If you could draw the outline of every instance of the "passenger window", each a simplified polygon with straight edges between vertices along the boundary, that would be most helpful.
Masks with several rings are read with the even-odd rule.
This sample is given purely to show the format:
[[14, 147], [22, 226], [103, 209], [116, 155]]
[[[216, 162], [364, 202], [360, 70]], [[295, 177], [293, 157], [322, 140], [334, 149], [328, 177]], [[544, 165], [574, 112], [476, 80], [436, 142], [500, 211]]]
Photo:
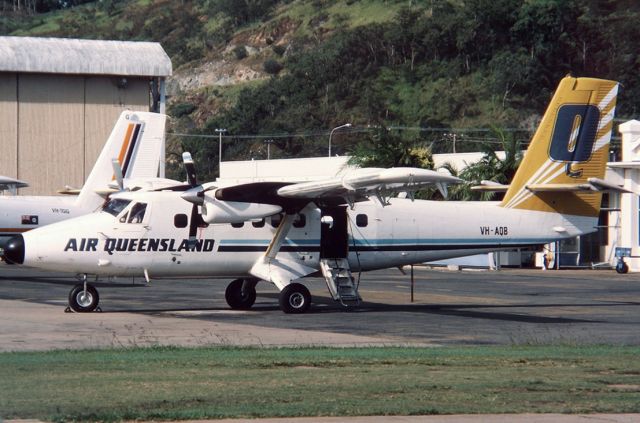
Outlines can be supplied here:
[[281, 213], [271, 216], [271, 226], [275, 228], [276, 228], [279, 226], [281, 222], [283, 217], [282, 213]]
[[131, 209], [129, 213], [129, 217], [126, 223], [142, 223], [145, 215], [147, 204], [145, 203], [136, 203]]
[[242, 228], [244, 226], [244, 222], [240, 222], [238, 223], [231, 223], [231, 226], [235, 228]]
[[306, 224], [306, 217], [304, 214], [300, 213], [298, 214], [297, 214], [295, 219], [293, 223], [293, 226], [296, 228], [303, 228]]
[[188, 226], [188, 218], [186, 214], [178, 214], [174, 216], [174, 226], [177, 228], [184, 228]]
[[356, 217], [356, 225], [359, 227], [364, 227], [368, 226], [368, 216], [365, 214], [358, 214]]
[[261, 220], [252, 222], [252, 226], [256, 228], [261, 228], [265, 226], [265, 220], [263, 217]]

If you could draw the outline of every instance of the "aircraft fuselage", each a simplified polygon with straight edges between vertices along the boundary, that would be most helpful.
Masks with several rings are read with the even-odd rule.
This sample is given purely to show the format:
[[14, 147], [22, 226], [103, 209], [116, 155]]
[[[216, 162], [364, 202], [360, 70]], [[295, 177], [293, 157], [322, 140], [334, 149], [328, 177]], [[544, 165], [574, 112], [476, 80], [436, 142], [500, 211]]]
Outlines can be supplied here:
[[[391, 206], [382, 207], [377, 201], [357, 202], [352, 210], [345, 206], [347, 221], [344, 237], [323, 231], [321, 220], [321, 210], [312, 203], [300, 212], [306, 217], [296, 219], [277, 257], [298, 261], [308, 267], [319, 268], [320, 257], [330, 255], [344, 241], [352, 270], [370, 270], [404, 265], [543, 243], [594, 231], [595, 219], [589, 218], [503, 208], [492, 202], [442, 202], [401, 199], [391, 199]], [[167, 192], [139, 193], [135, 201], [146, 204], [144, 216], [139, 223], [132, 219], [131, 204], [118, 213], [100, 212], [74, 219], [71, 227], [68, 221], [38, 229], [37, 243], [30, 240], [30, 233], [24, 233], [25, 251], [24, 264], [57, 271], [72, 269], [78, 273], [117, 276], [131, 275], [136, 276], [195, 276], [247, 277], [252, 266], [265, 252], [274, 236], [279, 219], [276, 215], [262, 220], [237, 224], [212, 224], [198, 229], [196, 244], [189, 243], [187, 219], [191, 212], [191, 205], [184, 201], [176, 201], [175, 193]]]

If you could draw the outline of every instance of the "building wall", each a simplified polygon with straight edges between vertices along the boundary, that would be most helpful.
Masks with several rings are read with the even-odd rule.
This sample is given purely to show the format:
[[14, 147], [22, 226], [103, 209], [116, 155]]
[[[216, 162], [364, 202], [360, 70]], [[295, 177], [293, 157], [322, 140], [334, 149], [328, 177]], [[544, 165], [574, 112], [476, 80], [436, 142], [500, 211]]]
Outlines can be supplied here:
[[112, 76], [97, 76], [0, 73], [0, 174], [24, 180], [30, 184], [29, 188], [20, 189], [20, 195], [49, 195], [66, 186], [81, 187], [93, 166], [120, 113], [124, 110], [149, 110], [149, 78], [126, 78], [126, 84], [117, 84], [123, 78]]
[[18, 78], [18, 173], [16, 177], [29, 183], [30, 187], [21, 191], [22, 194], [50, 194], [67, 185], [78, 187], [82, 185], [84, 172], [84, 127], [83, 123], [84, 95], [84, 83], [76, 77], [52, 75], [36, 75], [20, 74]]
[[85, 108], [84, 117], [85, 139], [85, 150], [84, 163], [85, 173], [84, 180], [88, 176], [114, 125], [121, 112], [126, 109], [142, 111], [149, 111], [149, 80], [144, 78], [136, 79], [128, 77], [125, 89], [118, 87], [118, 81], [121, 77], [86, 77], [85, 82]]
[[18, 112], [17, 103], [17, 87], [16, 80], [17, 78], [15, 73], [0, 73], [0, 175], [15, 177], [17, 176], [17, 116]]

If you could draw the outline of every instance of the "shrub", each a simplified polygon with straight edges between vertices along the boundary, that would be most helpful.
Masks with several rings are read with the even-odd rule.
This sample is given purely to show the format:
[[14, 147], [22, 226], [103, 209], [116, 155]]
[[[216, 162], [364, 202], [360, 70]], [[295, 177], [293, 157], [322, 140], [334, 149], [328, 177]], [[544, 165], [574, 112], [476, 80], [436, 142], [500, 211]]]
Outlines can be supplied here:
[[179, 118], [183, 116], [191, 114], [196, 108], [195, 104], [189, 103], [180, 103], [171, 107], [170, 114], [175, 118]]
[[286, 49], [284, 46], [280, 45], [273, 45], [272, 48], [273, 52], [279, 56], [281, 56], [285, 53]]
[[245, 46], [243, 45], [238, 45], [240, 46], [236, 46], [233, 50], [233, 52], [237, 60], [241, 60], [247, 57], [248, 54]]
[[272, 75], [278, 74], [282, 69], [283, 67], [284, 66], [277, 61], [273, 59], [267, 59], [264, 63], [264, 70], [268, 73]]

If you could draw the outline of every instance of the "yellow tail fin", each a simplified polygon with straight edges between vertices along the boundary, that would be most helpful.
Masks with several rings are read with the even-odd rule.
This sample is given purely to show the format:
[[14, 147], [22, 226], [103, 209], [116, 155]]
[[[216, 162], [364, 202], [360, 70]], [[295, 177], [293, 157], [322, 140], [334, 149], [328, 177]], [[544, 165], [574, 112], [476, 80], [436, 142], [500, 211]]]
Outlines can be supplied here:
[[533, 192], [527, 186], [550, 184], [573, 184], [586, 183], [589, 178], [603, 178], [607, 161], [618, 87], [618, 82], [589, 78], [579, 78], [565, 77], [560, 83], [533, 138], [521, 164], [501, 203], [503, 207], [528, 210], [543, 211], [582, 216], [597, 216], [600, 207], [601, 193], [579, 192]]

